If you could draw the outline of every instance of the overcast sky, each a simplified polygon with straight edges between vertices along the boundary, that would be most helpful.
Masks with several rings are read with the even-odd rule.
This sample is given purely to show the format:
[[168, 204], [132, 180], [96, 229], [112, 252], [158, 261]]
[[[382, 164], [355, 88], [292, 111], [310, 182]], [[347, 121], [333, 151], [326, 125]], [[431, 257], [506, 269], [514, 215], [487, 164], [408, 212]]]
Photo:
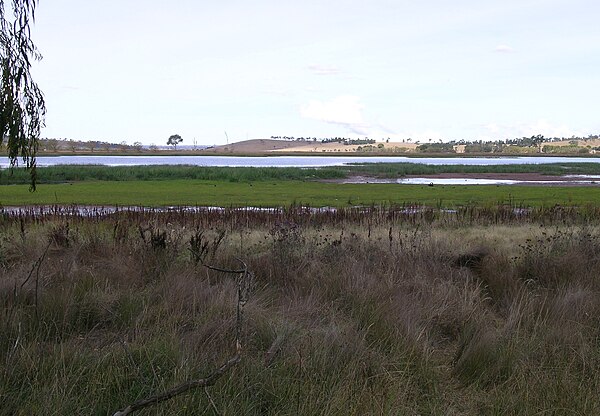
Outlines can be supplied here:
[[342, 136], [402, 139], [500, 139], [542, 134], [549, 136], [600, 134], [600, 2], [596, 0], [461, 0], [280, 1], [114, 0], [95, 1], [69, 0], [42, 0], [38, 6], [33, 36], [45, 59], [34, 64], [34, 76], [46, 96], [48, 115], [42, 137], [165, 144], [171, 134], [179, 133], [187, 144], [216, 144], [234, 141], [278, 135], [321, 137]]

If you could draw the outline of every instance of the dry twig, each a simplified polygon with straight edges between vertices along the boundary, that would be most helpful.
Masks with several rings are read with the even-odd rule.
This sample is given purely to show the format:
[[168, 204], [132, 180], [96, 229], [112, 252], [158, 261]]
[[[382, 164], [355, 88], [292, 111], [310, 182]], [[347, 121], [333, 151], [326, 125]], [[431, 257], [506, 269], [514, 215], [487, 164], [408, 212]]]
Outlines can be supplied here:
[[13, 291], [13, 298], [15, 302], [19, 293], [23, 288], [30, 280], [35, 273], [35, 285], [34, 289], [35, 309], [35, 313], [36, 319], [39, 319], [38, 313], [39, 295], [39, 285], [40, 269], [45, 259], [51, 243], [49, 241], [44, 250], [38, 259], [34, 262], [28, 275], [17, 290], [17, 281], [15, 280]]

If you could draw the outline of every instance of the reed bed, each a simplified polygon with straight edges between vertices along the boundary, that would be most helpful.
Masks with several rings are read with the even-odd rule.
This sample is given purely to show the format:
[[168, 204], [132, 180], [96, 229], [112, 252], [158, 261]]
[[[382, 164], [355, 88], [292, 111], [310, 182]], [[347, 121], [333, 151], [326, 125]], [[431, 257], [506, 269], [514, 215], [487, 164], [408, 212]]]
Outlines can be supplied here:
[[[246, 182], [276, 180], [302, 180], [337, 179], [347, 177], [343, 171], [333, 168], [253, 167], [210, 167], [179, 165], [136, 166], [71, 165], [58, 165], [37, 168], [37, 180], [39, 184], [69, 182], [92, 181], [143, 181], [189, 179], [234, 182]], [[28, 184], [31, 180], [29, 175], [24, 169], [0, 170], [0, 185], [13, 184]]]
[[[275, 180], [307, 180], [340, 179], [353, 175], [363, 175], [390, 178], [396, 178], [408, 175], [429, 175], [445, 173], [540, 173], [548, 175], [583, 174], [600, 175], [600, 163], [567, 163], [477, 166], [478, 165], [430, 165], [415, 163], [366, 163], [333, 167], [315, 168], [281, 167], [217, 167], [160, 165], [156, 166], [113, 166], [91, 165], [61, 165], [37, 168], [37, 182], [43, 184], [86, 181], [139, 181], [189, 179], [234, 182], [249, 182]], [[13, 184], [29, 184], [31, 178], [24, 169], [1, 169], [0, 174], [0, 185]]]
[[593, 205], [582, 207], [563, 206], [541, 207], [525, 207], [518, 205], [501, 205], [491, 206], [469, 205], [450, 209], [438, 208], [417, 204], [402, 204], [400, 205], [338, 208], [330, 207], [310, 207], [293, 205], [281, 208], [237, 207], [171, 207], [155, 208], [141, 207], [97, 206], [61, 205], [0, 208], [0, 224], [7, 224], [16, 221], [24, 223], [47, 223], [66, 218], [71, 222], [86, 222], [123, 221], [133, 224], [145, 223], [154, 221], [171, 223], [186, 227], [217, 227], [229, 230], [252, 227], [258, 225], [269, 227], [286, 222], [307, 226], [342, 226], [346, 224], [374, 226], [404, 225], [417, 226], [425, 224], [434, 227], [455, 227], [479, 225], [536, 224], [549, 226], [554, 225], [579, 225], [600, 223], [600, 207]]

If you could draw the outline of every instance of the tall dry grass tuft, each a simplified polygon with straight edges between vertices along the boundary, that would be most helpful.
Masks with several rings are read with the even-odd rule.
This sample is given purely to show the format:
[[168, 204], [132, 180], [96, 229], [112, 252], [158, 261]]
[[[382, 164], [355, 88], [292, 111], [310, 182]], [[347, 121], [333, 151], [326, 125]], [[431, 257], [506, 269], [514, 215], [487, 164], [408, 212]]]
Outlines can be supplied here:
[[118, 407], [211, 371], [231, 355], [235, 329], [236, 282], [202, 266], [199, 258], [234, 269], [240, 256], [256, 276], [255, 288], [246, 308], [244, 359], [206, 393], [199, 390], [153, 407], [153, 414], [251, 414], [516, 414], [561, 413], [598, 414], [600, 311], [597, 265], [600, 249], [596, 227], [508, 225], [486, 228], [479, 225], [441, 228], [433, 220], [413, 226], [403, 221], [381, 223], [337, 218], [330, 223], [281, 217], [276, 222], [248, 214], [243, 225], [232, 225], [232, 213], [222, 213], [210, 226], [191, 216], [172, 214], [104, 219], [5, 220], [0, 229], [0, 395], [3, 399], [0, 414], [112, 414]]

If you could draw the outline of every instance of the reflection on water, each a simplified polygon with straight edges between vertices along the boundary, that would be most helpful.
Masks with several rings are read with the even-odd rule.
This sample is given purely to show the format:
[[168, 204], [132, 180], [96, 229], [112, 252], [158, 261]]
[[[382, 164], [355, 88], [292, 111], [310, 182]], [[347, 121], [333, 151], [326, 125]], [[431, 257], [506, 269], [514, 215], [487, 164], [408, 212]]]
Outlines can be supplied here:
[[579, 178], [568, 180], [534, 180], [536, 181], [520, 180], [492, 179], [474, 178], [404, 178], [395, 180], [396, 183], [403, 184], [409, 184], [444, 185], [527, 185], [589, 185], [596, 184], [595, 180], [584, 180]]
[[342, 183], [352, 184], [369, 183], [376, 183], [426, 185], [527, 185], [593, 185], [597, 184], [594, 174], [590, 176], [582, 175], [571, 175], [564, 177], [568, 180], [516, 180], [500, 179], [478, 178], [431, 178], [417, 177], [394, 179], [368, 178], [366, 177], [353, 177], [342, 181]]
[[600, 175], [586, 175], [580, 174], [582, 175], [564, 175], [565, 178], [574, 178], [578, 179], [582, 178], [592, 180], [596, 179], [600, 179]]
[[450, 185], [503, 185], [526, 184], [526, 183], [533, 184], [553, 184], [566, 183], [563, 181], [522, 181], [499, 179], [462, 178], [404, 178], [402, 179], [398, 179], [394, 182], [402, 184]]
[[[55, 205], [53, 206], [42, 206], [0, 207], [0, 215], [7, 217], [21, 217], [38, 218], [58, 216], [75, 216], [95, 218], [106, 217], [119, 213], [139, 213], [153, 214], [162, 213], [195, 214], [204, 213], [208, 214], [215, 213], [256, 212], [279, 215], [289, 212], [289, 208], [273, 208], [251, 207], [228, 208], [213, 206], [176, 206], [154, 207], [130, 206], [84, 206], [73, 205], [65, 206]], [[438, 208], [434, 209], [425, 205], [405, 206], [394, 208], [393, 212], [406, 215], [414, 215], [433, 211], [451, 215], [459, 213], [457, 209]], [[339, 212], [337, 207], [305, 207], [297, 206], [295, 213], [300, 215], [329, 214]], [[373, 206], [351, 206], [341, 210], [351, 210], [356, 213], [368, 215], [373, 212]], [[527, 208], [513, 208], [513, 212], [518, 215], [526, 215], [531, 211]]]
[[[253, 157], [223, 156], [57, 156], [53, 157], [41, 156], [37, 158], [37, 166], [70, 165], [97, 165], [120, 166], [155, 165], [184, 165], [207, 166], [242, 167], [314, 167], [337, 166], [354, 163], [362, 164], [367, 163], [409, 163], [435, 165], [504, 165], [527, 164], [566, 163], [600, 163], [600, 158], [556, 157], [496, 157], [492, 158], [478, 157], [471, 158], [465, 157], [454, 157], [450, 158], [436, 157], [419, 158], [401, 157], [371, 157], [349, 156], [345, 157], [327, 156], [275, 156]], [[9, 166], [9, 158], [0, 158], [0, 167], [5, 168]]]

